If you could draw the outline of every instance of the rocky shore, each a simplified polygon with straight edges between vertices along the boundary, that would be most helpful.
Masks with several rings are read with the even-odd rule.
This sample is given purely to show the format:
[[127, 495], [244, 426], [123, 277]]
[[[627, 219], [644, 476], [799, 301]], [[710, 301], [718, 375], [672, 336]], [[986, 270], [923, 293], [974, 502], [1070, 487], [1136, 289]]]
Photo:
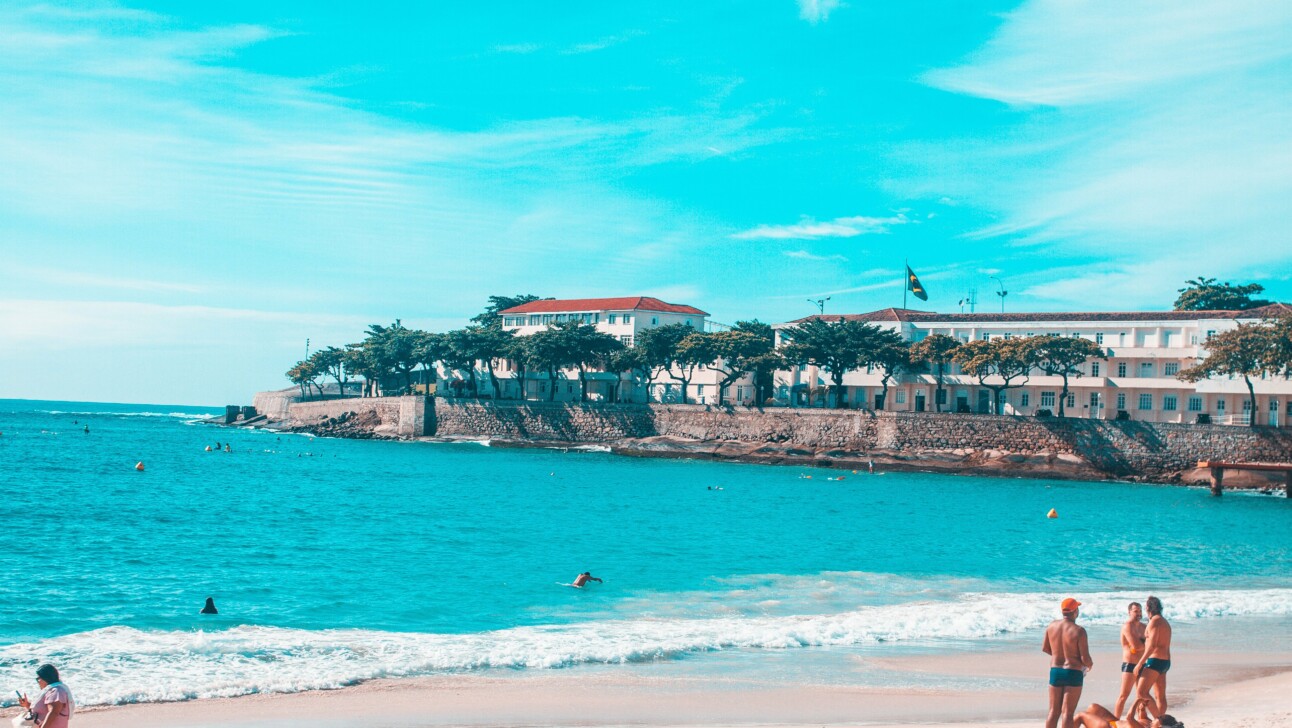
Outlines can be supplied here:
[[[258, 394], [250, 415], [228, 424], [260, 426], [327, 437], [442, 441], [489, 441], [494, 447], [602, 449], [625, 456], [699, 459], [863, 471], [872, 463], [883, 471], [921, 471], [1051, 479], [1112, 480], [1194, 485], [1209, 485], [1210, 473], [1195, 466], [1199, 460], [1292, 462], [1292, 431], [1264, 428], [979, 415], [777, 408], [767, 409], [658, 404], [616, 405], [543, 402], [494, 402], [413, 396], [292, 401], [284, 391]], [[1283, 473], [1229, 471], [1224, 486], [1283, 492]]]

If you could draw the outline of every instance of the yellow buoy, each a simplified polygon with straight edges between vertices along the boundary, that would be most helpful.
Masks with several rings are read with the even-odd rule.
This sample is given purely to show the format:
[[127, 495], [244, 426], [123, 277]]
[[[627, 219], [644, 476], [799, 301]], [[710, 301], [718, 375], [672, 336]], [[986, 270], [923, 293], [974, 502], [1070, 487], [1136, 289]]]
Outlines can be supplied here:
[[145, 470], [145, 468], [144, 464], [141, 460], [139, 463], [138, 461], [135, 467], [135, 470], [141, 472]]
[[1057, 510], [1053, 508], [1047, 513], [1047, 518], [1054, 519], [1058, 517]]

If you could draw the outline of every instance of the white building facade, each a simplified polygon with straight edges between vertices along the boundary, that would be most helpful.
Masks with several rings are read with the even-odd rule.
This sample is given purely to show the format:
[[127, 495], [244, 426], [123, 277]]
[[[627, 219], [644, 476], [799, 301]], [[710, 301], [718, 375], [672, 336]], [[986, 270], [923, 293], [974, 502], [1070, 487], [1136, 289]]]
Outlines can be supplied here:
[[[576, 299], [546, 299], [530, 302], [500, 312], [502, 327], [518, 336], [527, 336], [557, 324], [574, 321], [593, 326], [599, 331], [614, 336], [626, 347], [633, 347], [642, 331], [678, 323], [704, 332], [709, 314], [693, 306], [669, 303], [653, 297], [635, 296], [631, 297]], [[681, 384], [663, 373], [651, 384], [629, 372], [590, 371], [586, 375], [590, 402], [681, 402]], [[551, 382], [546, 371], [530, 370], [525, 372], [525, 394], [521, 395], [519, 371], [513, 361], [501, 360], [495, 362], [495, 373], [499, 380], [498, 399], [578, 401], [582, 395], [578, 369], [560, 370]], [[719, 375], [710, 368], [696, 367], [688, 387], [687, 400], [691, 403], [716, 403]], [[752, 398], [753, 388], [742, 383], [728, 388], [728, 401], [736, 394]], [[489, 393], [491, 386], [482, 368], [478, 373], [481, 393]]]
[[[1181, 381], [1175, 375], [1206, 357], [1206, 341], [1211, 335], [1292, 311], [1292, 305], [1275, 304], [1251, 311], [1198, 311], [1078, 313], [949, 314], [890, 308], [865, 314], [815, 316], [775, 325], [779, 346], [785, 329], [813, 318], [857, 320], [895, 331], [912, 344], [931, 334], [944, 334], [962, 342], [1043, 335], [1087, 338], [1102, 347], [1107, 359], [1091, 359], [1081, 367], [1082, 377], [1070, 377], [1065, 416], [1156, 422], [1246, 424], [1254, 417], [1257, 424], [1287, 428], [1292, 417], [1292, 381], [1278, 376], [1253, 380], [1257, 397], [1256, 409], [1252, 412], [1247, 389], [1241, 377], [1203, 380], [1195, 384]], [[882, 395], [881, 372], [874, 369], [846, 372], [843, 382], [846, 407], [898, 411], [936, 411], [936, 379], [932, 373], [901, 375], [890, 381], [886, 400]], [[1035, 369], [1030, 376], [1002, 394], [1001, 413], [1033, 416], [1041, 409], [1057, 414], [1063, 379]], [[831, 406], [825, 388], [832, 384], [830, 373], [809, 365], [776, 374], [775, 398], [779, 404], [791, 406]], [[945, 401], [941, 411], [989, 412], [992, 392], [950, 363], [944, 378]]]

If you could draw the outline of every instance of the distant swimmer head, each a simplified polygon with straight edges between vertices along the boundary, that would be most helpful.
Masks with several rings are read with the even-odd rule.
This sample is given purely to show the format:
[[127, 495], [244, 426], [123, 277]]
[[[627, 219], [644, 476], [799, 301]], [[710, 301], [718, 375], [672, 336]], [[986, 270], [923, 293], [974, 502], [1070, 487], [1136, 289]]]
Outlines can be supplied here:
[[1155, 596], [1149, 596], [1146, 601], [1145, 608], [1150, 615], [1161, 615], [1162, 611], [1162, 604], [1159, 598]]
[[1066, 615], [1071, 614], [1076, 614], [1081, 604], [1080, 602], [1073, 598], [1070, 597], [1063, 600], [1061, 604], [1061, 612]]
[[53, 664], [46, 663], [38, 667], [36, 671], [36, 675], [38, 679], [43, 681], [47, 684], [60, 682], [60, 677], [57, 669]]
[[1156, 728], [1184, 728], [1184, 724], [1168, 714], [1162, 714], [1152, 725]]
[[212, 597], [207, 597], [204, 606], [199, 613], [204, 614], [218, 614], [218, 611], [215, 605]]
[[144, 462], [140, 461], [135, 465], [135, 470], [141, 472], [145, 470]]

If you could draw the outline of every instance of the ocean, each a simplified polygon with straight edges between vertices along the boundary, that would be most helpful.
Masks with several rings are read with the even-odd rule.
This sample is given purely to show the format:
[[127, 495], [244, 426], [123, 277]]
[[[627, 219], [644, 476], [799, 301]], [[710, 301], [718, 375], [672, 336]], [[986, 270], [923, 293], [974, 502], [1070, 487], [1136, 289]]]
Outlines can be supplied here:
[[[1136, 484], [847, 471], [614, 456], [596, 448], [516, 450], [473, 443], [350, 441], [197, 424], [222, 409], [0, 400], [0, 494], [8, 514], [0, 533], [0, 678], [28, 690], [34, 665], [51, 660], [62, 669], [82, 705], [171, 700], [339, 687], [371, 678], [562, 669], [681, 669], [804, 675], [840, 656], [974, 649], [1034, 641], [1066, 595], [1083, 601], [1083, 623], [1116, 629], [1130, 600], [1158, 594], [1173, 622], [1204, 630], [1287, 634], [1292, 624], [1292, 504], [1286, 498], [1232, 492], [1217, 500], [1204, 489]], [[581, 590], [565, 586], [583, 570], [605, 580]], [[221, 610], [217, 617], [197, 614], [208, 595]]]

